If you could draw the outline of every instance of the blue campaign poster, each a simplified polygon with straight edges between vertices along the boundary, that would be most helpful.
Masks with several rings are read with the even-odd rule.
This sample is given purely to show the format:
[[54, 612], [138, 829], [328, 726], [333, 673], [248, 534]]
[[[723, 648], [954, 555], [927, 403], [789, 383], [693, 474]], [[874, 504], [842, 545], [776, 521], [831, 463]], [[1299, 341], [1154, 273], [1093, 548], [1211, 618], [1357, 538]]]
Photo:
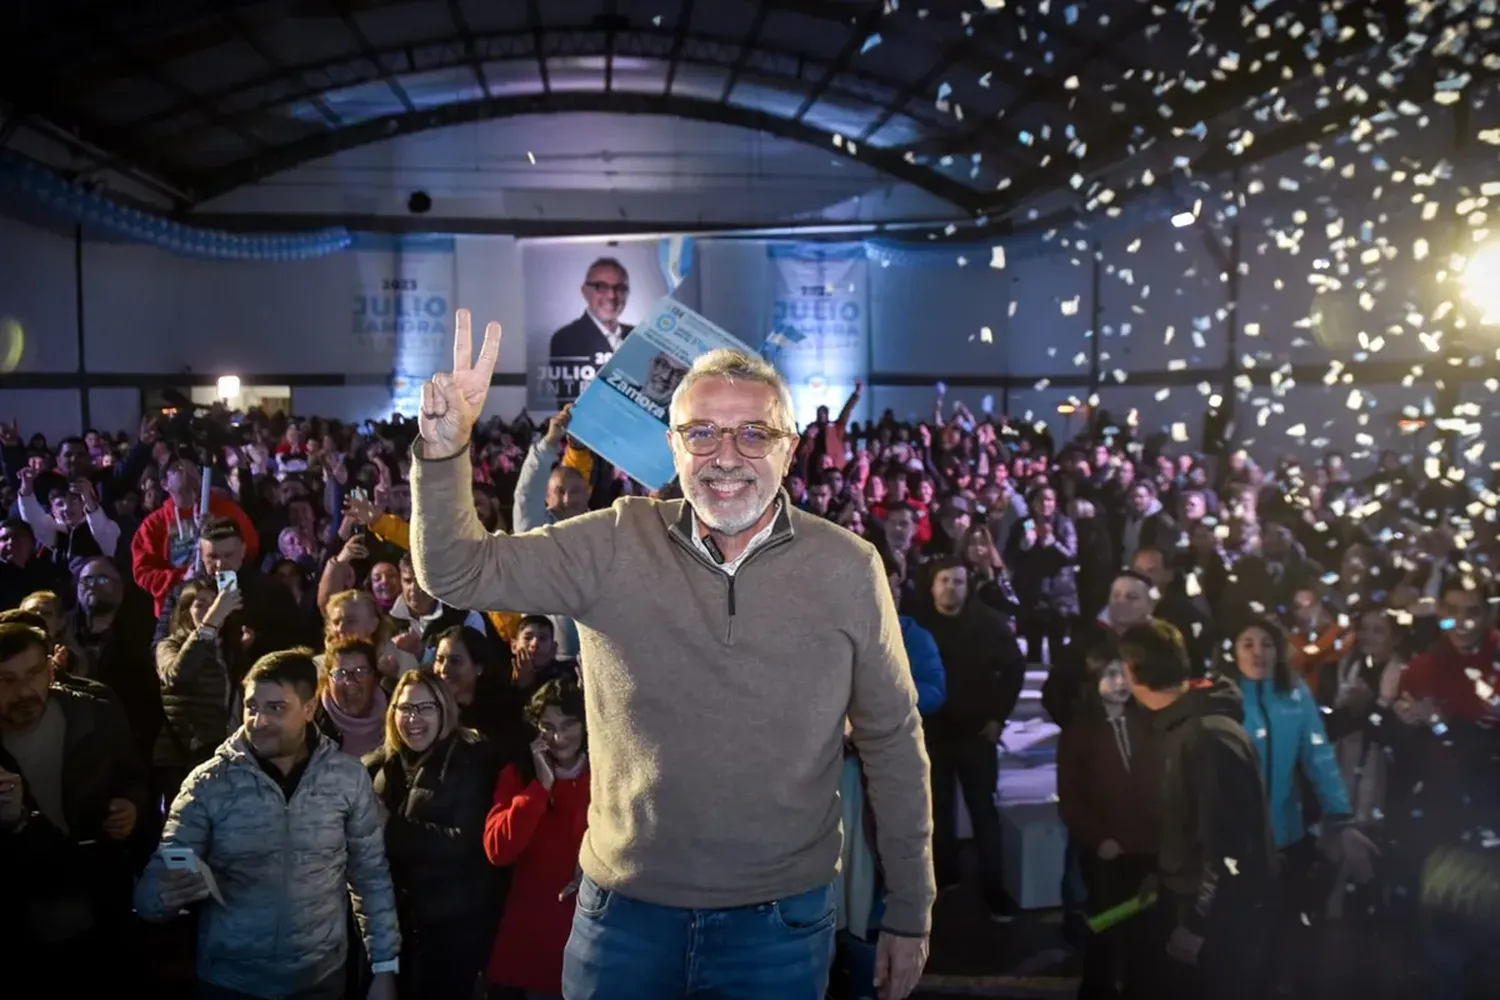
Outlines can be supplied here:
[[668, 296], [657, 301], [574, 404], [568, 434], [653, 491], [669, 484], [675, 473], [667, 436], [670, 401], [674, 391], [697, 357], [716, 349], [729, 348], [753, 354], [743, 342]]

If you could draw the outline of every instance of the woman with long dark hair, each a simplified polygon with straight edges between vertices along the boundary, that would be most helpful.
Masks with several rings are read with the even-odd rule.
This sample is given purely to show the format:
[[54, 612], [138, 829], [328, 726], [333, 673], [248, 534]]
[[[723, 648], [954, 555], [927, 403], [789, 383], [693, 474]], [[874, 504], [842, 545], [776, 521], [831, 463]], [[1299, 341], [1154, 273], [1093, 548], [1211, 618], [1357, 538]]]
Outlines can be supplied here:
[[524, 717], [525, 703], [517, 688], [508, 683], [508, 665], [497, 655], [495, 646], [480, 632], [469, 626], [458, 625], [441, 632], [435, 642], [434, 672], [446, 682], [458, 706], [463, 724], [482, 733], [503, 762], [510, 760], [530, 741], [530, 733]]
[[[1335, 750], [1327, 735], [1320, 709], [1309, 687], [1294, 670], [1284, 630], [1271, 619], [1253, 618], [1241, 625], [1235, 635], [1232, 660], [1226, 665], [1227, 674], [1238, 683], [1244, 702], [1244, 724], [1259, 757], [1276, 848], [1281, 856], [1281, 911], [1287, 958], [1281, 973], [1293, 986], [1310, 971], [1309, 935], [1302, 923], [1321, 912], [1329, 887], [1310, 878], [1321, 848], [1355, 881], [1370, 880], [1376, 847], [1357, 827]], [[1303, 813], [1304, 790], [1309, 786], [1320, 810], [1321, 846]]]

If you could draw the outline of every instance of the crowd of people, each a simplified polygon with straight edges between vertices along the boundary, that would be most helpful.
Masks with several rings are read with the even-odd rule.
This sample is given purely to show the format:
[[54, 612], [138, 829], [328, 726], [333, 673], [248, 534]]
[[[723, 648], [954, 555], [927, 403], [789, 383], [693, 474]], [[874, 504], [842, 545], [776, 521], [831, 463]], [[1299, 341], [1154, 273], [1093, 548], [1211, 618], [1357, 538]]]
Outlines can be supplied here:
[[[584, 704], [592, 685], [670, 705], [672, 692], [640, 692], [579, 634], [622, 635], [671, 555], [642, 542], [630, 573], [580, 541], [614, 523], [595, 513], [646, 491], [568, 437], [567, 409], [543, 425], [489, 419], [465, 438], [468, 475], [416, 455], [417, 421], [347, 422], [215, 409], [146, 415], [135, 438], [92, 431], [54, 443], [0, 428], [0, 846], [9, 873], [0, 933], [65, 994], [126, 975], [163, 978], [172, 921], [196, 922], [195, 977], [204, 997], [560, 997], [575, 910], [601, 913], [617, 896], [584, 875], [579, 855], [649, 866], [619, 834], [659, 823], [627, 779], [591, 787], [590, 729], [646, 773], [655, 748]], [[1478, 984], [1493, 898], [1433, 891], [1438, 867], [1493, 881], [1500, 806], [1500, 641], [1493, 615], [1497, 538], [1480, 496], [1386, 455], [1361, 479], [1339, 454], [1264, 470], [1242, 451], [1211, 461], [1098, 414], [1074, 441], [938, 398], [929, 422], [853, 421], [859, 389], [837, 416], [822, 410], [792, 443], [781, 496], [798, 511], [871, 542], [896, 607], [930, 773], [932, 862], [938, 891], [962, 880], [956, 797], [971, 816], [983, 902], [999, 925], [1018, 912], [1004, 873], [996, 751], [1032, 663], [1048, 670], [1042, 702], [1058, 727], [1058, 807], [1070, 835], [1067, 932], [1084, 951], [1082, 996], [1309, 994], [1371, 981], [1380, 971], [1349, 942], [1411, 935], [1429, 996], [1458, 997]], [[836, 896], [844, 950], [928, 931], [890, 846], [851, 803], [867, 791], [877, 813], [897, 808], [859, 769], [878, 744], [854, 734], [845, 743], [843, 879]], [[438, 574], [446, 551], [431, 509], [461, 497], [485, 530], [545, 539], [556, 549], [505, 549], [497, 564]], [[734, 648], [737, 610], [807, 581], [736, 573], [783, 530], [768, 522], [763, 541], [727, 554], [694, 533], [682, 542], [728, 577], [724, 648]], [[819, 704], [817, 604], [785, 612], [778, 679]], [[700, 781], [677, 789], [743, 821], [792, 801], [745, 801]], [[822, 925], [824, 898], [770, 897], [780, 926]], [[686, 622], [637, 623], [646, 654], [671, 661]], [[1157, 905], [1099, 935], [1082, 931], [1084, 917], [1146, 897]], [[781, 432], [746, 422], [732, 436], [742, 458], [765, 456]], [[718, 425], [681, 431], [685, 451], [710, 458], [726, 447]], [[678, 861], [684, 901], [725, 874], [698, 869], [690, 853]], [[728, 474], [656, 493], [656, 500], [711, 486], [727, 497], [745, 484]], [[611, 824], [585, 846], [592, 794]], [[786, 722], [756, 716], [745, 730], [775, 733]], [[496, 587], [520, 607], [484, 607]], [[851, 550], [812, 534], [834, 561]], [[413, 513], [414, 483], [430, 511]]]

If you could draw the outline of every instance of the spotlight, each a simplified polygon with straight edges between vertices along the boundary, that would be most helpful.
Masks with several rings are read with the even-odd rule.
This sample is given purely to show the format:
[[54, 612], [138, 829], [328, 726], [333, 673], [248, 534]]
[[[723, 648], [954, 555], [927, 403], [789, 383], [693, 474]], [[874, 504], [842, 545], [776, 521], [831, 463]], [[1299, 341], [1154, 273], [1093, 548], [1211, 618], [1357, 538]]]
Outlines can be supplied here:
[[219, 377], [217, 384], [217, 395], [222, 400], [228, 400], [239, 396], [241, 391], [241, 381], [238, 376], [228, 375]]
[[1500, 242], [1492, 242], [1481, 247], [1468, 257], [1462, 271], [1463, 295], [1482, 315], [1480, 322], [1485, 325], [1500, 325]]

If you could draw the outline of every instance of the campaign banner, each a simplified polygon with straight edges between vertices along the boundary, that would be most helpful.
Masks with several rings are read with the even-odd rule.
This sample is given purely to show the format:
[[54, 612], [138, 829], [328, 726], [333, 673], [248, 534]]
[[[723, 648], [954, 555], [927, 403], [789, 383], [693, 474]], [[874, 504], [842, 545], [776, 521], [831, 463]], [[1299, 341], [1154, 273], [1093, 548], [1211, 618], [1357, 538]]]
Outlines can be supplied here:
[[790, 385], [799, 425], [811, 423], [820, 405], [838, 413], [856, 384], [869, 375], [869, 298], [867, 254], [863, 245], [772, 244], [767, 247], [774, 271], [772, 324], [762, 348]]
[[564, 404], [577, 400], [646, 315], [654, 302], [669, 291], [657, 240], [614, 244], [604, 241], [550, 243], [527, 241], [521, 244], [522, 286], [526, 289], [527, 409], [549, 416]]
[[355, 260], [356, 285], [352, 297], [351, 330], [361, 352], [389, 360], [392, 370], [392, 411], [410, 415], [419, 411], [421, 385], [435, 372], [451, 369], [456, 265], [454, 237], [438, 235], [386, 236], [361, 233], [351, 247]]
[[669, 296], [659, 299], [573, 404], [569, 434], [647, 488], [660, 489], [673, 479], [675, 472], [667, 435], [671, 396], [696, 359], [711, 350], [729, 348], [750, 352], [741, 341]]

